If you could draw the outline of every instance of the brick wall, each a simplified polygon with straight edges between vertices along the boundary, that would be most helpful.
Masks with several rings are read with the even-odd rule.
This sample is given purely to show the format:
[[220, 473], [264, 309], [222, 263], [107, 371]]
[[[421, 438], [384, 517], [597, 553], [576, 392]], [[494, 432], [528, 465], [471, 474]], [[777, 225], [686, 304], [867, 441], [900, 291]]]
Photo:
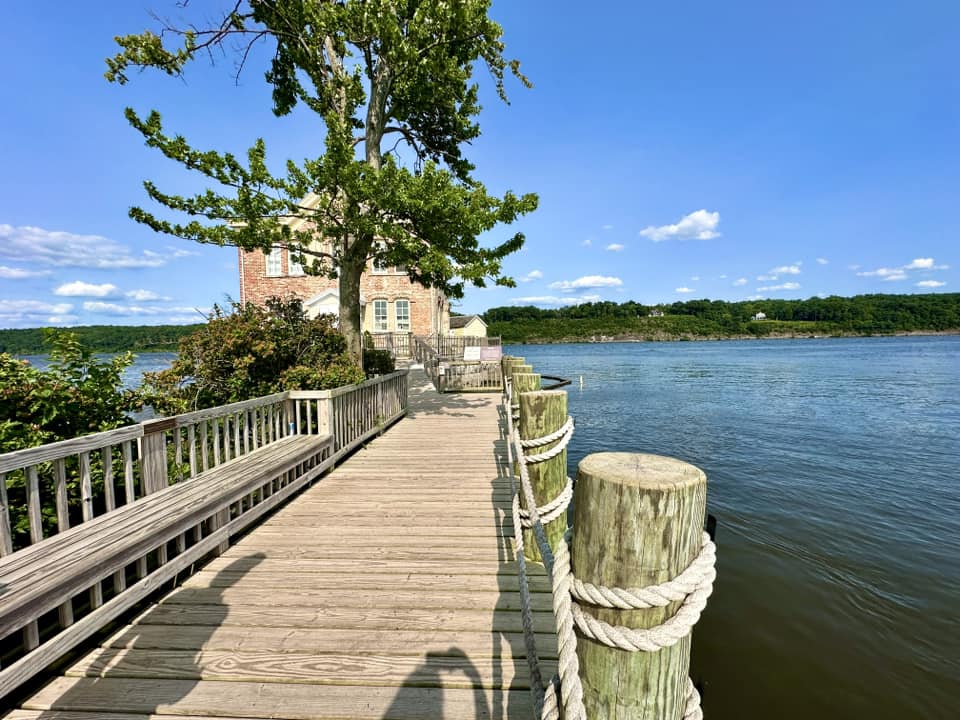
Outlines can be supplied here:
[[[387, 300], [388, 330], [396, 331], [396, 318], [395, 301], [399, 299], [410, 300], [411, 331], [416, 335], [426, 335], [436, 333], [447, 334], [449, 327], [449, 305], [439, 291], [421, 286], [410, 281], [405, 273], [396, 273], [391, 269], [387, 274], [379, 274], [368, 271], [361, 277], [361, 293], [366, 302], [364, 310], [363, 329], [373, 331], [373, 300]], [[327, 289], [337, 289], [338, 280], [311, 276], [290, 276], [287, 253], [284, 249], [281, 253], [281, 277], [266, 277], [266, 255], [259, 251], [239, 253], [240, 283], [240, 301], [261, 304], [271, 296], [287, 297], [293, 295], [305, 301]]]

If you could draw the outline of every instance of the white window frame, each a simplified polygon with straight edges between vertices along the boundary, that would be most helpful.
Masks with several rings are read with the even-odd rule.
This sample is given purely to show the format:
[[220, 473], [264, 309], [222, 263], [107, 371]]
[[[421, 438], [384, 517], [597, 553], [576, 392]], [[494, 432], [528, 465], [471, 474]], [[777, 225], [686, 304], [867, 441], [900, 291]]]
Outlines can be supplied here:
[[265, 277], [278, 277], [282, 276], [282, 269], [281, 248], [275, 245], [269, 253], [265, 253]]
[[[384, 299], [376, 299], [372, 301], [373, 311], [373, 326], [374, 332], [385, 332], [389, 331], [389, 314], [388, 301]], [[383, 314], [378, 312], [378, 306], [383, 308]], [[382, 317], [382, 325], [379, 319]]]
[[291, 276], [301, 276], [306, 275], [302, 264], [294, 260], [294, 255], [298, 253], [292, 249], [288, 249], [288, 274]]
[[[395, 313], [394, 311], [395, 323], [395, 328], [397, 332], [409, 332], [411, 328], [411, 314], [410, 301], [407, 299], [397, 299], [394, 303]], [[401, 319], [401, 310], [402, 306], [406, 308], [405, 318]]]
[[[377, 258], [375, 254], [371, 263], [371, 273], [379, 275], [388, 274], [389, 270], [389, 266], [382, 264]], [[386, 243], [382, 241], [375, 241], [373, 249], [372, 247], [374, 253], [382, 252], [386, 250]]]

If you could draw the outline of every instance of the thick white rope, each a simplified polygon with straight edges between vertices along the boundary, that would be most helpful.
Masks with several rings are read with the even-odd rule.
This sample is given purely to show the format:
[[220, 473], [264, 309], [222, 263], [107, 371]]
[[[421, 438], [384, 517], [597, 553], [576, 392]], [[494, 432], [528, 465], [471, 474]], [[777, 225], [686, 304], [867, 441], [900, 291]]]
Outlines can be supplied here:
[[701, 548], [697, 556], [687, 568], [674, 579], [659, 585], [631, 589], [609, 588], [588, 583], [575, 578], [572, 585], [572, 593], [576, 599], [596, 606], [628, 610], [662, 607], [674, 602], [683, 601], [701, 588], [711, 588], [715, 576], [716, 548], [707, 533], [703, 533]]
[[[545, 505], [537, 507], [537, 512], [542, 523], [548, 523], [564, 514], [573, 498], [573, 481], [568, 476], [566, 485], [559, 495], [550, 502]], [[520, 508], [520, 515], [521, 521], [524, 528], [531, 528], [533, 525], [530, 514], [525, 508]]]
[[[520, 446], [525, 449], [542, 446], [563, 438], [564, 436], [571, 435], [574, 428], [574, 421], [572, 417], [568, 416], [564, 424], [555, 431], [545, 436], [537, 438], [524, 440], [520, 439]], [[568, 444], [565, 441], [564, 447]]]

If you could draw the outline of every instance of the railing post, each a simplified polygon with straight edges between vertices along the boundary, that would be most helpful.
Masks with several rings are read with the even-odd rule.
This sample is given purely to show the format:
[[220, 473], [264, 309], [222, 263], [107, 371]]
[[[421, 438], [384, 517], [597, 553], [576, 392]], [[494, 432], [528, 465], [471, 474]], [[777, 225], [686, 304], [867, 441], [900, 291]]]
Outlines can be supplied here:
[[[519, 433], [522, 441], [543, 437], [560, 429], [567, 421], [567, 393], [563, 391], [537, 391], [514, 394], [519, 401]], [[567, 452], [566, 448], [554, 457], [539, 463], [532, 463], [527, 466], [535, 500], [538, 506], [544, 506], [559, 496], [567, 484]], [[562, 514], [544, 525], [547, 539], [552, 549], [562, 541], [567, 525], [566, 515]], [[537, 542], [525, 542], [527, 558], [536, 561], [542, 561]], [[557, 446], [559, 440], [529, 450], [526, 454], [536, 454], [543, 453]]]
[[329, 391], [326, 391], [325, 395], [318, 399], [317, 407], [318, 417], [318, 434], [323, 435], [332, 433], [333, 424], [332, 419], [332, 402]]
[[[592, 454], [580, 461], [574, 503], [574, 532], [571, 553], [571, 564], [578, 580], [612, 588], [636, 588], [659, 584], [675, 578], [695, 559], [701, 547], [706, 503], [706, 477], [700, 469], [679, 460], [655, 455], [613, 452]], [[687, 696], [691, 635], [656, 652], [627, 652], [578, 636], [577, 648], [587, 716], [593, 720], [646, 717], [667, 720], [682, 719]], [[664, 607], [639, 610], [606, 609], [580, 602], [583, 612], [612, 625], [640, 629], [658, 626], [676, 613], [681, 603], [677, 601]]]
[[144, 495], [152, 494], [167, 487], [169, 483], [166, 447], [166, 431], [176, 428], [176, 417], [170, 417], [142, 422], [143, 429], [141, 466], [142, 480], [142, 491]]

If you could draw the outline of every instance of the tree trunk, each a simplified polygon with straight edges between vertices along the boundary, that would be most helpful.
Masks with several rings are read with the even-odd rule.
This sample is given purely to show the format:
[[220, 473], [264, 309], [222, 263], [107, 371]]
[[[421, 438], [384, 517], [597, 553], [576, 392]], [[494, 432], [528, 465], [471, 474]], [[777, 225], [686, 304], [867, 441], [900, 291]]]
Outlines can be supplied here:
[[360, 302], [360, 280], [364, 267], [364, 263], [358, 263], [344, 259], [341, 262], [339, 270], [339, 318], [340, 330], [346, 341], [348, 352], [358, 366], [362, 368], [361, 330], [362, 314]]

